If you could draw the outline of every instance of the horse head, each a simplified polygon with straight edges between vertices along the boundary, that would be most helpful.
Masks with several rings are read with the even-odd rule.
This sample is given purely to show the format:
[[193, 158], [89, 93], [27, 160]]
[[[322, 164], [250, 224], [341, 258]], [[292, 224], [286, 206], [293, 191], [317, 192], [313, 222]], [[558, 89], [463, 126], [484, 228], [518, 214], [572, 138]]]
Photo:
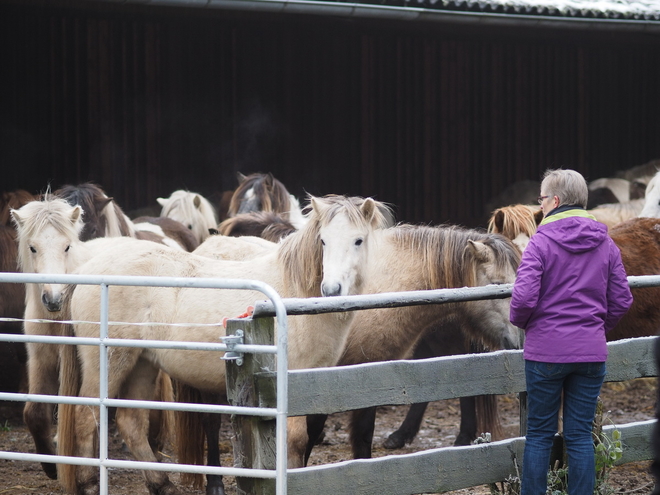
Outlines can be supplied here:
[[[43, 201], [33, 201], [16, 210], [10, 211], [18, 233], [18, 259], [21, 270], [28, 273], [61, 274], [69, 273], [77, 267], [75, 261], [75, 251], [80, 242], [78, 237], [83, 228], [82, 209], [79, 205], [73, 206], [64, 200], [59, 198], [51, 199], [47, 198]], [[45, 308], [50, 312], [58, 312], [62, 310], [65, 284], [41, 284], [41, 300]]]
[[291, 208], [291, 197], [285, 186], [270, 173], [265, 174], [261, 173], [256, 173], [246, 176], [239, 174], [239, 184], [232, 197], [228, 212], [229, 218], [240, 213], [246, 213], [254, 211], [264, 211], [278, 213], [287, 215]]
[[85, 183], [77, 186], [71, 185], [66, 185], [55, 191], [54, 195], [65, 200], [73, 206], [80, 205], [83, 211], [84, 225], [79, 237], [82, 242], [86, 241], [107, 235], [107, 223], [104, 211], [113, 200], [113, 199], [107, 196], [100, 187], [92, 183]]
[[310, 197], [310, 207], [309, 222], [299, 231], [290, 235], [281, 242], [280, 256], [284, 259], [285, 270], [299, 296], [301, 292], [306, 297], [331, 296], [356, 294], [361, 292], [363, 281], [362, 274], [366, 265], [372, 230], [388, 226], [389, 216], [383, 213], [388, 209], [385, 205], [370, 198], [348, 197], [331, 195], [323, 197]]
[[522, 253], [526, 247], [532, 235], [535, 233], [538, 226], [543, 219], [543, 211], [538, 207], [534, 205], [517, 204], [496, 209], [489, 220], [488, 225], [488, 232], [500, 234], [511, 240]]
[[192, 231], [198, 242], [202, 242], [208, 237], [209, 233], [208, 229], [217, 227], [217, 215], [215, 209], [207, 199], [197, 193], [181, 190], [177, 190], [172, 193], [169, 198], [157, 198], [158, 203], [162, 206], [160, 216], [169, 218], [178, 221]]
[[[510, 240], [500, 235], [494, 234], [486, 234], [484, 238], [469, 241], [464, 254], [474, 264], [476, 272], [476, 286], [482, 286], [496, 284], [509, 284], [515, 281], [516, 271], [521, 259], [520, 253]], [[510, 300], [507, 298], [478, 301], [478, 304], [471, 303], [469, 313], [470, 324], [467, 328], [479, 329], [478, 334], [487, 345], [497, 349], [516, 349], [522, 347], [524, 333], [512, 324], [509, 319]]]

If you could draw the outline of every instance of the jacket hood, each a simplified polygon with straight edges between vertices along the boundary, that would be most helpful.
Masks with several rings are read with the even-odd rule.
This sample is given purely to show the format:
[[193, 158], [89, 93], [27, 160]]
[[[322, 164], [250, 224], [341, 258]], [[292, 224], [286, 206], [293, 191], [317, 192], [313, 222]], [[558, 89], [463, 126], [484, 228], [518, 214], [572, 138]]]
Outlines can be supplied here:
[[571, 209], [546, 217], [541, 223], [536, 233], [545, 236], [560, 246], [567, 251], [573, 253], [579, 253], [592, 250], [605, 241], [608, 236], [608, 231], [606, 225], [599, 222], [593, 216], [582, 209]]

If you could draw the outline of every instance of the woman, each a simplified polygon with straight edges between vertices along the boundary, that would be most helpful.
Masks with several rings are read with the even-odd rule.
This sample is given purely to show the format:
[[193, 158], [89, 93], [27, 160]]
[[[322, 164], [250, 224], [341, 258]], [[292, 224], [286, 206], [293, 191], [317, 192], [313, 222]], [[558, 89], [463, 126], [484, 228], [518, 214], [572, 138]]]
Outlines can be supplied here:
[[568, 495], [591, 495], [596, 481], [592, 428], [597, 400], [605, 374], [605, 363], [607, 356], [606, 333], [614, 327], [633, 302], [619, 250], [607, 233], [607, 227], [585, 211], [588, 194], [586, 180], [576, 170], [549, 170], [544, 174], [539, 201], [545, 216], [523, 255], [512, 294], [510, 317], [512, 323], [525, 330], [524, 352], [528, 408], [528, 426], [523, 460], [522, 495], [546, 495], [547, 475], [553, 438], [557, 430], [562, 391], [564, 395], [563, 417], [564, 437], [568, 455]]

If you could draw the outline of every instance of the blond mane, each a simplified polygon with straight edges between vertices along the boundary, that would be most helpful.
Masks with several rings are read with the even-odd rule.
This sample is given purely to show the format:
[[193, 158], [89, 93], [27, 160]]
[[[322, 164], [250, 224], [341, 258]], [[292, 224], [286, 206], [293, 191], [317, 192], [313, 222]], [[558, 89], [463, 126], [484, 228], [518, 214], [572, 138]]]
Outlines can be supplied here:
[[[332, 195], [314, 199], [324, 205], [322, 211], [312, 208], [308, 223], [300, 230], [290, 235], [281, 241], [278, 255], [283, 271], [284, 285], [292, 288], [295, 293], [302, 294], [306, 297], [320, 297], [320, 287], [322, 279], [322, 247], [319, 235], [320, 229], [340, 213], [345, 214], [353, 225], [369, 227], [368, 222], [364, 217], [360, 209], [364, 202], [364, 198]], [[384, 228], [388, 225], [389, 217], [384, 213], [389, 208], [381, 202], [375, 202], [377, 207], [371, 222], [371, 228]]]
[[486, 244], [494, 250], [498, 270], [505, 270], [507, 265], [517, 267], [520, 261], [520, 253], [510, 241], [499, 234], [487, 233], [458, 226], [445, 226], [431, 227], [408, 225], [401, 225], [387, 230], [395, 235], [395, 241], [404, 249], [417, 253], [417, 257], [422, 260], [424, 284], [427, 289], [446, 288], [452, 288], [476, 285], [478, 261], [473, 250], [468, 249], [468, 241], [477, 241]]
[[208, 237], [209, 233], [208, 228], [217, 228], [217, 214], [215, 209], [209, 201], [200, 194], [183, 190], [177, 190], [172, 193], [168, 199], [158, 198], [158, 202], [162, 207], [160, 216], [172, 218], [179, 221], [184, 224], [193, 231], [199, 242], [201, 242]]
[[541, 209], [537, 206], [521, 204], [508, 206], [499, 208], [493, 211], [492, 215], [488, 222], [487, 231], [493, 233], [499, 233], [512, 240], [516, 238], [521, 234], [527, 235], [530, 238], [536, 232], [539, 220], [536, 216]]

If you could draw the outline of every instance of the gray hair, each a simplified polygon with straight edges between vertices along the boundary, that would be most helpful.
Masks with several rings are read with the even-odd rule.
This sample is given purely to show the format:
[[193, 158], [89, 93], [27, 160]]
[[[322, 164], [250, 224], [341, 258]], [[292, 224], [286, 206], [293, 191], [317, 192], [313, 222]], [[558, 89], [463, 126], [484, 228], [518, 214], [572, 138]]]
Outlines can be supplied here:
[[553, 170], [549, 169], [544, 173], [541, 185], [541, 189], [546, 194], [552, 196], [557, 196], [559, 199], [559, 206], [568, 205], [579, 205], [586, 209], [588, 197], [588, 187], [585, 179], [579, 172], [568, 169], [557, 169]]

